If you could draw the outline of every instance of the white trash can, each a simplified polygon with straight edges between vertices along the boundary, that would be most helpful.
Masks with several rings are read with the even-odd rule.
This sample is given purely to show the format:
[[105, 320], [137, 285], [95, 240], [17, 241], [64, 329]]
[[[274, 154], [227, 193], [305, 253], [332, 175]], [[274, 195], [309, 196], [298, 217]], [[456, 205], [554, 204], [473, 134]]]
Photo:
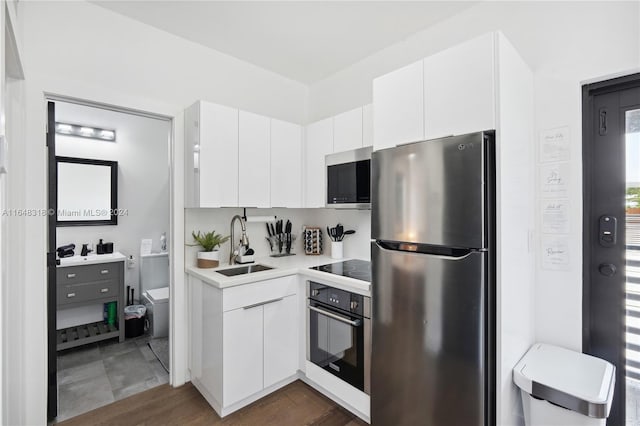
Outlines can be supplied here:
[[615, 366], [608, 362], [595, 357], [548, 344], [535, 343], [513, 369], [513, 380], [521, 390], [526, 426], [547, 426], [552, 425], [575, 426], [605, 426], [610, 410], [613, 397], [615, 381]]

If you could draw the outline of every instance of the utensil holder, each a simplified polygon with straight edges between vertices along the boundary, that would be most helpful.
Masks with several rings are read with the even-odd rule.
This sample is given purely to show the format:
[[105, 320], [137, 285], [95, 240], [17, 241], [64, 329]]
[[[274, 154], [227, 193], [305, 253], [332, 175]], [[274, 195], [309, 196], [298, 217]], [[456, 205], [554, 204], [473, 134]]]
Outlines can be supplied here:
[[341, 241], [332, 241], [331, 244], [331, 258], [334, 259], [342, 259], [343, 257], [343, 242]]

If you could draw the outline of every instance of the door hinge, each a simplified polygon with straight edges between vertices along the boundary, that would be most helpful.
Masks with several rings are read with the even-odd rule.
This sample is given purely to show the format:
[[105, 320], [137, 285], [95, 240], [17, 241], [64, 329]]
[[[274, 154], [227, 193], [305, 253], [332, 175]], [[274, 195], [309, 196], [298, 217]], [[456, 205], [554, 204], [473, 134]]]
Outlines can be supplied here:
[[608, 125], [607, 120], [607, 109], [605, 108], [600, 108], [599, 111], [599, 135], [602, 136], [607, 134], [607, 130]]

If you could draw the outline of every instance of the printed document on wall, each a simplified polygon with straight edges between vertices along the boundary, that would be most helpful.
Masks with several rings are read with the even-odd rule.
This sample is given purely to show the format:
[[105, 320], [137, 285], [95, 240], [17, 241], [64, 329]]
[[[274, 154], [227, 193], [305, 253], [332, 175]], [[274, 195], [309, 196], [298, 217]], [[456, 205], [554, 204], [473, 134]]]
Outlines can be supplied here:
[[540, 195], [543, 198], [568, 198], [569, 180], [570, 171], [569, 168], [569, 163], [565, 162], [565, 163], [542, 164], [540, 167], [539, 183]]
[[567, 126], [551, 129], [540, 131], [539, 148], [539, 161], [542, 163], [552, 162], [567, 161], [570, 159], [570, 140], [569, 127]]
[[568, 234], [570, 231], [569, 208], [569, 201], [566, 199], [544, 199], [540, 201], [541, 223], [541, 230], [543, 234]]
[[542, 237], [540, 258], [542, 269], [549, 270], [564, 271], [569, 269], [570, 264], [570, 260], [567, 236], [548, 236], [546, 235]]

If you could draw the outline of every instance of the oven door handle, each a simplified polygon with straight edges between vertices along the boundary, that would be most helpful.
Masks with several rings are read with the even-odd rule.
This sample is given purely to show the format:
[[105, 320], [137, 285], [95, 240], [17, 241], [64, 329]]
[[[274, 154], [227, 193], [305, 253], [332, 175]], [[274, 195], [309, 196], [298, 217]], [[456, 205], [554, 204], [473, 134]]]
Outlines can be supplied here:
[[334, 313], [309, 305], [308, 304], [308, 309], [309, 309], [336, 320], [350, 325], [356, 327], [361, 325], [361, 319], [350, 320], [340, 316]]

